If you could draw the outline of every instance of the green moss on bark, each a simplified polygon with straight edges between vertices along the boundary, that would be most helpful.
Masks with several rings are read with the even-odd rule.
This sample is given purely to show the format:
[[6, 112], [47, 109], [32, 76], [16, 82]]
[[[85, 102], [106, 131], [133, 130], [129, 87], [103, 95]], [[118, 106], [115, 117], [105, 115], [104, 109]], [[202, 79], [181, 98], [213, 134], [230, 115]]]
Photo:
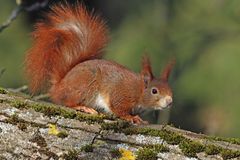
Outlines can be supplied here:
[[184, 154], [185, 155], [191, 157], [197, 157], [196, 153], [202, 152], [206, 149], [205, 148], [201, 143], [189, 140], [186, 140], [182, 141], [179, 145], [179, 147]]
[[137, 154], [137, 160], [157, 160], [157, 154], [161, 152], [169, 152], [169, 148], [165, 147], [167, 146], [161, 145], [150, 145], [146, 146], [141, 149], [140, 148], [136, 154]]

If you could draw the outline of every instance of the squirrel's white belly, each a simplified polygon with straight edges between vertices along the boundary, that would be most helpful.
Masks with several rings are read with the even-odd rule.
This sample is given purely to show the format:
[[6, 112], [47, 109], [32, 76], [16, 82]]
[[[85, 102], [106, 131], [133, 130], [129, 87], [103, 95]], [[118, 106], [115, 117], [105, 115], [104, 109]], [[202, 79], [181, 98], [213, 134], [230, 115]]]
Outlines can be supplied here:
[[94, 107], [95, 107], [96, 110], [98, 110], [108, 113], [112, 113], [112, 110], [111, 112], [109, 105], [110, 107], [109, 103], [109, 99], [108, 96], [102, 95], [99, 93], [96, 98]]

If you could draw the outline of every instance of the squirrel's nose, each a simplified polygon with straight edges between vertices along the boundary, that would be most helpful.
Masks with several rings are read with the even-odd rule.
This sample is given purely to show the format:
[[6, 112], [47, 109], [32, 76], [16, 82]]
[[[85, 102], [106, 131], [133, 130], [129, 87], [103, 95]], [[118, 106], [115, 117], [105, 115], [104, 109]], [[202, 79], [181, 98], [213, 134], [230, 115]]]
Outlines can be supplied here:
[[166, 102], [168, 106], [172, 104], [173, 100], [172, 97], [168, 96], [166, 98]]

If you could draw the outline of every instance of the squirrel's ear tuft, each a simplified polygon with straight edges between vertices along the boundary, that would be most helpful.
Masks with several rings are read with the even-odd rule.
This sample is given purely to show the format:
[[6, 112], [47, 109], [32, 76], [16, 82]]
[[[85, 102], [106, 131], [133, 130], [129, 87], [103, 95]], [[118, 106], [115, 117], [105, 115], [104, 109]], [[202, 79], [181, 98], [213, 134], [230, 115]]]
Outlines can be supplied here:
[[144, 55], [142, 59], [142, 69], [141, 73], [143, 77], [146, 87], [149, 83], [154, 77], [152, 71], [151, 64], [148, 56]]
[[174, 65], [175, 65], [176, 61], [177, 60], [174, 59], [170, 60], [170, 61], [163, 70], [163, 72], [161, 74], [160, 79], [164, 81], [168, 81], [169, 76], [172, 70]]

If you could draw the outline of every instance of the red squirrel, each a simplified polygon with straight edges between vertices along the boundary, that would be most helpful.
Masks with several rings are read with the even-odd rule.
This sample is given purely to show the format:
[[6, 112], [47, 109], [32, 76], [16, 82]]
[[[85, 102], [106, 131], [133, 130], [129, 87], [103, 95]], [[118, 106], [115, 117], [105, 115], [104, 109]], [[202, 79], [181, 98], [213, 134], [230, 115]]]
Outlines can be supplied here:
[[99, 16], [87, 11], [85, 7], [81, 4], [74, 6], [58, 4], [52, 7], [51, 12], [46, 15], [46, 21], [37, 22], [33, 37], [34, 41], [32, 47], [28, 52], [26, 56], [25, 63], [26, 72], [29, 79], [30, 92], [35, 93], [47, 87], [51, 98], [53, 102], [64, 105], [68, 107], [88, 113], [97, 113], [96, 109], [104, 112], [111, 113], [125, 120], [138, 124], [145, 123], [138, 115], [132, 115], [132, 111], [137, 108], [154, 109], [162, 109], [172, 105], [172, 91], [168, 83], [168, 77], [173, 67], [173, 63], [169, 63], [163, 71], [159, 78], [154, 77], [148, 57], [143, 58], [141, 73], [135, 73], [123, 66], [114, 62], [102, 59], [103, 50], [108, 40], [108, 30], [106, 24]]

